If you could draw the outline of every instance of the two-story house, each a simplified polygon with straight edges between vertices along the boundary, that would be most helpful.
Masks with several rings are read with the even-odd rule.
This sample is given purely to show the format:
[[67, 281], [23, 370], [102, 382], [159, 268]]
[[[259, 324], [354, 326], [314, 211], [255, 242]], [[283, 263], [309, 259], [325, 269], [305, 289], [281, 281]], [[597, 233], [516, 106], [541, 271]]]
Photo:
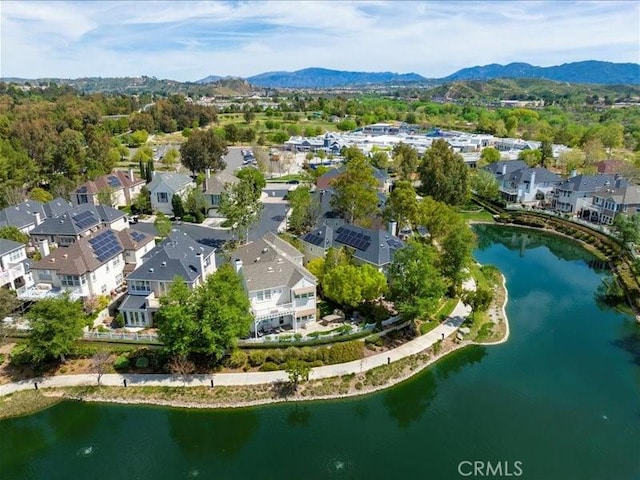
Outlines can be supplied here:
[[96, 205], [100, 204], [98, 193], [105, 191], [110, 192], [111, 196], [112, 204], [107, 206], [116, 207], [130, 205], [140, 192], [146, 182], [143, 178], [135, 178], [133, 168], [127, 172], [123, 171], [115, 171], [109, 174], [100, 176], [92, 181], [88, 181], [79, 186], [71, 195], [73, 205], [92, 204]]
[[223, 172], [216, 173], [215, 175], [211, 175], [210, 171], [208, 168], [205, 172], [205, 179], [203, 186], [204, 195], [207, 203], [208, 215], [212, 217], [217, 215], [217, 209], [220, 203], [222, 194], [225, 190], [226, 185], [233, 185], [239, 182], [239, 179], [234, 175]]
[[554, 189], [562, 180], [559, 176], [542, 167], [528, 167], [525, 162], [518, 160], [512, 160], [508, 161], [501, 161], [490, 164], [484, 168], [495, 176], [502, 198], [509, 203], [538, 203], [550, 197]]
[[325, 224], [301, 237], [302, 244], [306, 262], [316, 258], [324, 258], [328, 249], [332, 247], [337, 249], [343, 247], [351, 249], [355, 261], [359, 264], [369, 264], [384, 273], [392, 262], [395, 252], [405, 246], [403, 241], [395, 235], [396, 223], [392, 221], [388, 230], [369, 229], [347, 224], [334, 228]]
[[102, 228], [109, 228], [115, 230], [122, 230], [128, 228], [126, 217], [122, 211], [107, 206], [88, 204], [72, 207], [68, 212], [57, 217], [47, 218], [29, 232], [34, 244], [42, 240], [61, 246], [69, 245], [81, 238], [85, 237]]
[[27, 234], [47, 217], [45, 210], [42, 203], [34, 200], [29, 200], [19, 204], [10, 206], [0, 210], [0, 227], [12, 226], [17, 228], [22, 232]]
[[563, 181], [555, 187], [551, 201], [551, 208], [558, 212], [563, 213], [577, 214], [582, 211], [586, 205], [592, 203], [592, 198], [594, 194], [607, 187], [614, 184], [617, 179], [612, 175], [575, 175]]
[[215, 254], [214, 248], [198, 243], [184, 233], [173, 232], [152, 250], [146, 253], [142, 259], [142, 264], [127, 276], [127, 294], [119, 308], [124, 318], [126, 327], [149, 327], [153, 325], [153, 315], [160, 307], [159, 298], [165, 293], [176, 276], [182, 277], [190, 289], [201, 284], [209, 274], [214, 273], [216, 269]]
[[270, 232], [261, 239], [236, 249], [231, 256], [235, 269], [241, 276], [250, 301], [254, 322], [250, 332], [257, 337], [260, 333], [268, 333], [277, 328], [305, 328], [306, 323], [316, 321], [316, 292], [317, 280], [303, 265], [303, 254], [288, 243]]
[[615, 182], [594, 194], [591, 203], [584, 206], [582, 217], [592, 222], [608, 225], [612, 224], [617, 214], [624, 214], [631, 215], [640, 212], [640, 186], [628, 184], [625, 180], [618, 178]]
[[27, 257], [25, 244], [5, 239], [0, 239], [0, 288], [6, 288], [12, 290], [17, 290], [30, 287], [33, 283], [33, 279], [30, 270], [30, 263]]
[[155, 212], [161, 212], [170, 216], [173, 214], [172, 201], [174, 195], [178, 195], [184, 198], [190, 188], [194, 188], [195, 184], [189, 176], [180, 173], [154, 172], [153, 180], [147, 186], [150, 192], [152, 210]]
[[27, 300], [35, 300], [59, 295], [65, 291], [69, 292], [71, 298], [87, 298], [99, 295], [114, 295], [123, 284], [126, 270], [131, 270], [140, 263], [142, 256], [154, 247], [155, 241], [152, 235], [128, 229], [120, 231], [109, 229], [100, 229], [92, 234], [79, 239], [68, 246], [49, 251], [48, 241], [44, 240], [39, 243], [42, 259], [31, 266], [34, 286], [18, 293], [20, 298]]

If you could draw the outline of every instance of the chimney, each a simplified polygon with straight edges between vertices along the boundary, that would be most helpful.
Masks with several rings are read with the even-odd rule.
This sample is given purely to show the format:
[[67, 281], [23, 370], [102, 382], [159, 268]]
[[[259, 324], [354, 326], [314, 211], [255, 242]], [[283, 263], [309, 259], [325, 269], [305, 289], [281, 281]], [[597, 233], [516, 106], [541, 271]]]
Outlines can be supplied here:
[[42, 258], [43, 258], [47, 257], [50, 253], [49, 244], [47, 239], [43, 239], [38, 241], [38, 249], [40, 253]]
[[243, 266], [243, 263], [241, 259], [237, 258], [236, 258], [234, 263], [235, 265], [235, 269], [236, 273], [240, 273], [241, 270]]
[[570, 174], [570, 178], [572, 178], [576, 176], [577, 174], [577, 169], [576, 171], [575, 169], [571, 171]]
[[210, 168], [206, 168], [205, 171], [205, 176], [207, 179], [211, 178], [211, 170]]
[[129, 169], [128, 173], [130, 181], [133, 182], [135, 178], [134, 175], [134, 169], [130, 168], [132, 169]]
[[397, 222], [393, 219], [392, 218], [389, 222], [388, 227], [388, 233], [392, 236], [397, 236]]
[[529, 189], [531, 191], [533, 191], [536, 176], [535, 169], [533, 169], [531, 173]]
[[199, 261], [200, 272], [203, 280], [204, 280], [205, 274], [204, 255], [203, 256], [202, 252], [198, 252], [196, 255]]
[[35, 225], [37, 226], [41, 224], [42, 222], [41, 214], [38, 212], [34, 212], [35, 220]]
[[506, 175], [507, 171], [507, 167], [506, 163], [503, 163], [501, 169], [501, 173], [502, 175]]

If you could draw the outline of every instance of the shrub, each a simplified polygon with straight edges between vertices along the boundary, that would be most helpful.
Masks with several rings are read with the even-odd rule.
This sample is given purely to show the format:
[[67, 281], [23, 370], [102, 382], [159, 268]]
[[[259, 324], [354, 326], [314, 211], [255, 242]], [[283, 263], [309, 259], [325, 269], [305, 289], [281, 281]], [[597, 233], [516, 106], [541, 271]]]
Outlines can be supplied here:
[[300, 351], [298, 348], [294, 347], [290, 347], [285, 350], [284, 355], [285, 361], [300, 359]]
[[254, 351], [252, 351], [249, 356], [249, 361], [250, 365], [254, 367], [262, 365], [265, 361], [267, 356], [265, 352], [258, 350]]
[[275, 363], [280, 364], [285, 362], [285, 357], [284, 352], [280, 349], [272, 349], [274, 350], [269, 350], [267, 353], [267, 359], [272, 362]]
[[18, 366], [27, 364], [31, 363], [32, 359], [31, 355], [28, 350], [26, 344], [18, 344], [12, 349], [9, 355], [11, 364]]
[[142, 356], [137, 358], [135, 362], [135, 366], [136, 368], [145, 369], [149, 367], [149, 359], [146, 357]]
[[324, 363], [323, 361], [318, 359], [319, 360], [315, 360], [311, 362], [310, 361], [310, 366], [313, 367], [319, 367], [324, 365]]
[[259, 371], [263, 372], [276, 371], [280, 370], [279, 366], [272, 362], [265, 362], [259, 369]]
[[248, 355], [244, 351], [240, 350], [234, 350], [231, 354], [227, 362], [230, 368], [242, 368], [246, 363], [248, 359]]
[[361, 390], [363, 387], [363, 383], [361, 382], [356, 382], [354, 386], [356, 390]]
[[125, 324], [125, 321], [123, 316], [122, 313], [118, 313], [114, 319], [113, 324], [114, 324], [116, 328], [123, 328]]
[[81, 358], [88, 358], [93, 356], [97, 353], [98, 349], [95, 345], [89, 345], [81, 343], [76, 343], [78, 344], [74, 345], [70, 356]]
[[332, 364], [343, 363], [361, 359], [363, 356], [363, 343], [358, 341], [348, 341], [350, 342], [341, 343], [333, 345], [329, 350], [328, 355], [328, 363]]
[[310, 362], [311, 362], [317, 359], [317, 355], [315, 350], [309, 347], [303, 347], [300, 351], [300, 357], [303, 361]]
[[194, 212], [194, 222], [200, 224], [204, 222], [205, 216], [201, 211], [198, 210]]
[[182, 221], [190, 223], [194, 223], [195, 221], [195, 219], [193, 215], [191, 214], [186, 214], [182, 217]]
[[3, 364], [5, 360], [5, 356], [4, 354], [0, 354], [0, 364]]
[[128, 358], [124, 356], [118, 356], [114, 362], [114, 367], [116, 370], [123, 371], [128, 370], [130, 366], [130, 362]]

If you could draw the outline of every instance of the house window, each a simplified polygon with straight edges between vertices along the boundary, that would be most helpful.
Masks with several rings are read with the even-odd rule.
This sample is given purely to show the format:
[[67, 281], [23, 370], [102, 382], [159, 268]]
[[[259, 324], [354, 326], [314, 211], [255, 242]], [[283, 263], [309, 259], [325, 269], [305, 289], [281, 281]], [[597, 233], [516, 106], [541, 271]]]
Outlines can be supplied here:
[[123, 280], [123, 276], [122, 274], [118, 274], [116, 277], [116, 285], [118, 285], [122, 284]]
[[51, 281], [52, 279], [52, 275], [50, 270], [41, 270], [38, 272], [38, 276], [41, 281]]
[[65, 287], [69, 287], [78, 286], [80, 285], [80, 281], [78, 276], [70, 275], [61, 275], [59, 276], [61, 283], [61, 285]]
[[106, 294], [107, 293], [107, 289], [106, 285], [102, 285], [101, 292], [102, 294]]
[[20, 249], [10, 253], [9, 257], [9, 261], [12, 262], [18, 261], [19, 260], [23, 258], [23, 251]]
[[164, 192], [158, 192], [157, 195], [157, 199], [158, 203], [168, 203], [168, 193]]
[[59, 243], [62, 245], [69, 245], [73, 243], [74, 243], [75, 239], [76, 238], [68, 237], [59, 237]]

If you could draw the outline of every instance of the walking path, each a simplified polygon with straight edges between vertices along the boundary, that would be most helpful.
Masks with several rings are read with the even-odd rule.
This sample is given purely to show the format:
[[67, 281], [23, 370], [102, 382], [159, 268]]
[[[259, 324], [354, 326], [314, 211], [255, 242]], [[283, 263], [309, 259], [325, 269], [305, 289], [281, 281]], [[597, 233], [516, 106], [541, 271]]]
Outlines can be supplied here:
[[[312, 368], [308, 379], [320, 379], [360, 373], [400, 360], [423, 351], [442, 339], [454, 334], [472, 310], [459, 300], [450, 317], [431, 331], [392, 350], [351, 362]], [[124, 381], [129, 386], [203, 386], [210, 387], [213, 381], [213, 386], [235, 386], [265, 384], [289, 380], [286, 371], [275, 371], [273, 372], [257, 372], [179, 375], [157, 374], [103, 374], [99, 384], [107, 386], [124, 386]], [[97, 385], [97, 374], [81, 374], [79, 375], [64, 375], [42, 378], [36, 378], [18, 382], [0, 385], [0, 397], [22, 390], [34, 389], [36, 384], [40, 388]], [[476, 286], [474, 279], [468, 279], [463, 284], [464, 290], [475, 290]]]

